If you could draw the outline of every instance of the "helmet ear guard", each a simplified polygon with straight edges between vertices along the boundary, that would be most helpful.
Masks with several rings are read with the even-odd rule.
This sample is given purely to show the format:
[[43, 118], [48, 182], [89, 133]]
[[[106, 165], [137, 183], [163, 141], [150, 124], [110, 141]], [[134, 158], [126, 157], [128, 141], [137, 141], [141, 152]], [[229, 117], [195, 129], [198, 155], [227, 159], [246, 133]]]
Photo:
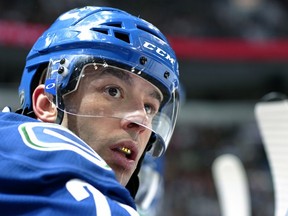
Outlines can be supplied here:
[[[39, 64], [37, 68], [36, 67], [32, 69], [32, 72], [29, 70], [25, 68], [24, 73], [23, 73], [21, 82], [23, 83], [25, 82], [29, 82], [29, 86], [26, 86], [26, 88], [19, 88], [19, 97], [21, 109], [20, 107], [16, 112], [17, 113], [32, 117], [32, 118], [36, 118], [32, 106], [32, 95], [36, 87], [40, 84], [44, 84], [47, 68], [49, 61], [47, 63]], [[29, 78], [25, 77], [24, 74], [29, 74]], [[28, 70], [27, 72], [25, 71]], [[29, 105], [26, 104], [28, 103]]]
[[[47, 75], [47, 71], [48, 63], [44, 63], [40, 65], [39, 66], [37, 70], [36, 68], [36, 72], [34, 74], [33, 79], [32, 77], [31, 82], [30, 89], [31, 95], [30, 97], [32, 98], [33, 91], [34, 91], [36, 87], [40, 84], [44, 84], [46, 75]], [[22, 108], [18, 108], [20, 109], [16, 110], [16, 113], [28, 116], [33, 118], [37, 118], [32, 108], [32, 104], [31, 107], [25, 106], [25, 94], [26, 93], [22, 92], [20, 94], [19, 92], [20, 103]], [[57, 113], [56, 124], [61, 124], [64, 116], [64, 113], [60, 110], [62, 109], [57, 109]], [[63, 105], [61, 107], [65, 106], [64, 105], [63, 103], [59, 103]], [[52, 100], [55, 101], [55, 99]]]

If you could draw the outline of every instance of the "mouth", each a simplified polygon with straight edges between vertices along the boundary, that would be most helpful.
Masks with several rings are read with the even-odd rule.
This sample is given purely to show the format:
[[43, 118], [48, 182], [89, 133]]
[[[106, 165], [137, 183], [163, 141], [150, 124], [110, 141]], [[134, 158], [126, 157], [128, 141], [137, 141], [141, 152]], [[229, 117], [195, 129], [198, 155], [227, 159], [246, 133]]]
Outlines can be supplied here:
[[125, 157], [129, 157], [131, 154], [132, 153], [130, 149], [128, 148], [123, 147], [118, 149], [118, 150], [122, 152], [127, 156]]
[[136, 156], [135, 155], [131, 149], [127, 147], [120, 147], [116, 150], [119, 150], [117, 151], [121, 153], [129, 160], [135, 160]]
[[113, 148], [113, 150], [119, 153], [128, 160], [131, 161], [135, 161], [138, 153], [137, 154], [136, 144], [135, 144], [131, 142], [125, 142], [120, 144], [119, 144]]

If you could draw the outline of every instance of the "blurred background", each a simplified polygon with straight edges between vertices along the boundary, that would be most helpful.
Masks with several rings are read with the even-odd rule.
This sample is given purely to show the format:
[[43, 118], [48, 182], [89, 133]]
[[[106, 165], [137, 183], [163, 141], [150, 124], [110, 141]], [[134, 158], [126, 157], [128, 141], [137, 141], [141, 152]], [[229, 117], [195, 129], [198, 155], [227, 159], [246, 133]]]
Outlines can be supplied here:
[[272, 91], [288, 93], [288, 1], [282, 0], [188, 0], [176, 1], [168, 0], [138, 1], [111, 1], [73, 0], [69, 1], [49, 0], [0, 0], [0, 107], [7, 105], [11, 106], [14, 110], [18, 108], [18, 101], [17, 90], [27, 54], [39, 35], [61, 14], [69, 9], [86, 5], [109, 6], [120, 8], [153, 23], [167, 36], [179, 59], [181, 78], [184, 96], [178, 123], [165, 159], [165, 199], [161, 215], [222, 216], [211, 168], [214, 160], [219, 156], [226, 153], [230, 153], [239, 157], [244, 166], [248, 179], [252, 210], [251, 215], [256, 216], [269, 216], [273, 215], [275, 203], [270, 169], [254, 116], [254, 106], [263, 96]]

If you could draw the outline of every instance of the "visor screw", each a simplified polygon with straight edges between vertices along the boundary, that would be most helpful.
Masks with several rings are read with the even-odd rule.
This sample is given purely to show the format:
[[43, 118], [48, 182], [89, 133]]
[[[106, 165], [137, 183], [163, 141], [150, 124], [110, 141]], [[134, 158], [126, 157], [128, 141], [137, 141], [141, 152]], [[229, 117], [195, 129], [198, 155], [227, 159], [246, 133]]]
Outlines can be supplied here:
[[164, 77], [167, 79], [170, 75], [170, 74], [167, 70], [164, 74]]
[[60, 64], [64, 64], [65, 62], [65, 58], [63, 58], [60, 60]]
[[142, 65], [146, 64], [147, 60], [147, 58], [143, 56], [140, 58], [140, 64]]
[[58, 70], [58, 73], [61, 74], [63, 73], [65, 69], [64, 68], [63, 66], [60, 66]]

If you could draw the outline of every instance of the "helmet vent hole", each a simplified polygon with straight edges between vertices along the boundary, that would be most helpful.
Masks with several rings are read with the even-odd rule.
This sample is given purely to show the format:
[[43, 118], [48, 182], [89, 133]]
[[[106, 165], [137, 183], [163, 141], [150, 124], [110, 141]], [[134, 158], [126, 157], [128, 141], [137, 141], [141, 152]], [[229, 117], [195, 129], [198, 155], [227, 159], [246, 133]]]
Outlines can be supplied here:
[[108, 35], [109, 32], [108, 29], [92, 28], [91, 30], [96, 32]]
[[124, 33], [120, 32], [114, 32], [114, 36], [119, 39], [125, 42], [130, 43], [130, 41], [129, 34]]
[[162, 38], [161, 37], [159, 34], [156, 33], [158, 32], [154, 31], [153, 30], [143, 26], [139, 25], [137, 25], [137, 27], [138, 29], [146, 32], [153, 35], [158, 38], [162, 40], [165, 40]]
[[122, 28], [122, 23], [120, 22], [113, 22], [109, 23], [104, 23], [103, 25], [109, 26], [112, 27]]

